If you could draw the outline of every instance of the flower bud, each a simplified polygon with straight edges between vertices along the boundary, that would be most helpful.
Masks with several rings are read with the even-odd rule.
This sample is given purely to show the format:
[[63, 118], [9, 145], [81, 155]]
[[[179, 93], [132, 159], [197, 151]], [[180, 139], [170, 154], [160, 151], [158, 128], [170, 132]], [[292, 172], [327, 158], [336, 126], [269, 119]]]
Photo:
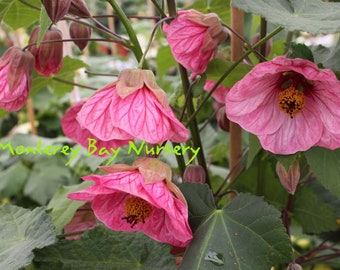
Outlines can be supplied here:
[[229, 132], [230, 128], [230, 122], [226, 115], [226, 113], [225, 106], [223, 106], [218, 109], [216, 117], [217, 118], [218, 126], [223, 130], [227, 132]]
[[91, 17], [90, 13], [86, 4], [84, 0], [72, 0], [71, 3], [69, 10], [68, 9], [69, 14], [77, 16], [82, 18], [86, 18]]
[[297, 160], [295, 160], [292, 164], [287, 172], [283, 165], [279, 162], [277, 162], [276, 169], [276, 171], [279, 177], [280, 181], [282, 185], [287, 191], [289, 193], [293, 195], [294, 195], [297, 186], [300, 178], [300, 171], [299, 164]]
[[[70, 25], [70, 30], [69, 28], [70, 34], [70, 36], [74, 39], [76, 39], [72, 41], [77, 45], [80, 50], [82, 50], [87, 46], [88, 42], [89, 41], [85, 39], [89, 39], [92, 31], [91, 28], [85, 25], [74, 22], [73, 21]], [[80, 38], [83, 40], [76, 40]]]
[[[32, 45], [29, 49], [34, 56], [36, 61], [35, 63], [35, 67], [38, 73], [42, 75], [47, 77], [58, 72], [61, 68], [62, 64], [63, 54], [62, 33], [55, 27], [50, 28], [52, 29], [47, 30], [43, 37], [42, 42], [38, 48], [37, 45]], [[33, 31], [30, 37], [29, 44], [36, 43], [39, 35], [40, 28], [38, 25]], [[52, 41], [48, 43], [44, 43], [44, 42]]]
[[71, 4], [71, 0], [42, 0], [42, 4], [44, 5], [46, 11], [52, 22], [52, 23], [56, 23], [64, 17], [67, 13], [69, 9]]
[[206, 179], [206, 173], [203, 167], [199, 165], [194, 165], [190, 164], [192, 165], [187, 166], [184, 172], [183, 179], [184, 182], [197, 183], [201, 183], [201, 184], [205, 183]]
[[290, 263], [287, 268], [287, 270], [303, 270], [303, 268], [298, 264], [294, 263]]
[[16, 111], [23, 107], [27, 99], [31, 86], [32, 78], [32, 74], [34, 66], [34, 59], [33, 55], [29, 52], [16, 47], [11, 47], [6, 51], [0, 59], [0, 107], [7, 111]]
[[[263, 56], [267, 57], [270, 54], [272, 46], [272, 40], [270, 39], [266, 41], [265, 55]], [[260, 35], [261, 34], [257, 33], [253, 36], [251, 43], [251, 46], [253, 46], [258, 42], [260, 41]]]

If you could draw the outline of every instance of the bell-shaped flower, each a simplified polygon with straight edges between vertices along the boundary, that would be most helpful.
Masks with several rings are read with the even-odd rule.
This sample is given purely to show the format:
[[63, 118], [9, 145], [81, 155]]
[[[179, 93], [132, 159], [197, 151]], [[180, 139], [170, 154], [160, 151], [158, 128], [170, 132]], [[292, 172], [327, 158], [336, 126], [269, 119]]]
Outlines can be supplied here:
[[287, 191], [289, 193], [293, 195], [294, 195], [295, 192], [300, 179], [300, 168], [299, 164], [297, 160], [295, 160], [289, 168], [287, 172], [285, 168], [280, 162], [277, 162], [276, 169], [277, 174], [282, 185]]
[[155, 240], [177, 246], [183, 247], [188, 245], [192, 238], [192, 232], [188, 223], [188, 210], [185, 199], [180, 191], [171, 181], [171, 168], [157, 159], [151, 158], [142, 158], [137, 160], [132, 166], [121, 164], [100, 168], [104, 171], [109, 173], [105, 175], [90, 175], [82, 178], [87, 181], [94, 181], [94, 184], [84, 190], [75, 192], [68, 195], [70, 199], [92, 202], [92, 208], [97, 219], [104, 223], [109, 229], [120, 231], [142, 231], [147, 235]]
[[7, 111], [16, 111], [22, 108], [26, 102], [29, 92], [31, 88], [32, 78], [32, 74], [34, 67], [35, 60], [33, 55], [29, 52], [16, 47], [10, 47], [2, 56], [0, 59], [0, 107]]
[[[61, 69], [62, 65], [63, 53], [62, 32], [55, 27], [52, 27], [46, 31], [43, 37], [42, 42], [39, 46], [35, 45], [30, 46], [28, 49], [34, 56], [36, 61], [35, 63], [35, 67], [38, 73], [41, 75], [48, 77], [51, 75], [56, 74]], [[37, 26], [32, 32], [29, 40], [29, 44], [37, 43], [40, 29], [40, 26]]]
[[131, 69], [123, 70], [119, 76], [117, 81], [109, 85], [96, 92], [83, 106], [78, 115], [78, 120], [81, 126], [87, 129], [98, 138], [105, 141], [113, 139], [128, 140], [136, 138], [140, 139], [152, 144], [158, 144], [168, 140], [176, 142], [185, 142], [189, 136], [189, 132], [176, 117], [169, 106], [165, 92], [157, 85], [153, 73], [148, 70]]
[[71, 38], [75, 39], [72, 41], [77, 45], [80, 50], [82, 50], [86, 47], [91, 36], [92, 30], [91, 28], [85, 25], [75, 22], [71, 22], [70, 24], [69, 31]]
[[71, 0], [71, 4], [69, 10], [68, 9], [69, 14], [74, 15], [81, 18], [87, 18], [91, 16], [91, 15], [87, 6], [86, 2], [83, 0]]
[[78, 122], [76, 118], [78, 113], [82, 107], [86, 100], [83, 100], [77, 103], [76, 103], [67, 110], [65, 114], [61, 120], [61, 126], [64, 133], [67, 137], [86, 148], [88, 148], [91, 139], [91, 144], [95, 142], [96, 150], [90, 153], [99, 156], [103, 156], [107, 155], [107, 150], [103, 153], [100, 152], [100, 149], [105, 148], [103, 149], [108, 149], [112, 148], [116, 149], [121, 146], [128, 144], [130, 140], [114, 140], [114, 139], [106, 141], [101, 140], [94, 135], [88, 130], [86, 128], [82, 128]]
[[165, 33], [174, 58], [182, 65], [189, 70], [193, 72], [192, 76], [203, 73], [205, 71], [209, 61], [216, 55], [219, 44], [226, 40], [228, 34], [227, 29], [223, 27], [219, 18], [215, 13], [204, 14], [194, 10], [186, 10], [184, 11], [179, 11], [177, 16], [169, 25], [164, 23], [163, 28]]
[[46, 12], [53, 23], [56, 23], [64, 17], [67, 13], [71, 4], [71, 0], [41, 0], [41, 1], [45, 8]]
[[258, 136], [263, 148], [277, 154], [292, 154], [300, 151], [304, 151], [316, 145], [332, 149], [340, 147], [340, 83], [331, 70], [326, 69], [320, 70], [315, 63], [302, 59], [288, 59], [284, 57], [278, 57], [270, 61], [264, 62], [257, 65], [241, 80], [234, 85], [226, 97], [226, 115], [232, 121], [237, 123], [246, 130]]

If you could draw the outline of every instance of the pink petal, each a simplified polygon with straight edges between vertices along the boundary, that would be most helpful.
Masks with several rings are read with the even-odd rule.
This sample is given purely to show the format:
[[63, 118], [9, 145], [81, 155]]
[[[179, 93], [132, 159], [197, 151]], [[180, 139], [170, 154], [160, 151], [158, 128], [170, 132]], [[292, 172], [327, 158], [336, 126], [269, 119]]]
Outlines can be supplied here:
[[115, 83], [106, 86], [98, 91], [85, 103], [81, 109], [78, 114], [77, 119], [79, 123], [82, 127], [87, 129], [100, 140], [107, 141], [115, 139], [118, 140], [132, 140], [135, 138], [123, 130], [116, 127], [112, 121], [110, 114], [110, 106], [112, 106], [112, 98], [114, 94], [115, 88]]
[[[224, 103], [225, 101], [226, 96], [230, 89], [230, 88], [223, 86], [224, 85], [219, 85], [216, 89], [212, 95], [215, 100], [220, 103]], [[210, 80], [206, 80], [206, 82], [204, 86], [204, 90], [210, 92], [210, 90], [214, 87], [215, 83], [215, 82]]]
[[142, 88], [123, 99], [115, 93], [113, 94], [112, 103], [110, 109], [112, 120], [118, 128], [122, 129], [133, 136], [141, 140], [145, 140], [149, 143], [159, 144], [166, 140], [171, 140], [177, 142], [183, 142], [187, 140], [189, 135], [188, 131], [177, 119], [170, 108], [166, 110], [163, 106], [157, 99], [152, 92], [151, 92], [145, 87]]

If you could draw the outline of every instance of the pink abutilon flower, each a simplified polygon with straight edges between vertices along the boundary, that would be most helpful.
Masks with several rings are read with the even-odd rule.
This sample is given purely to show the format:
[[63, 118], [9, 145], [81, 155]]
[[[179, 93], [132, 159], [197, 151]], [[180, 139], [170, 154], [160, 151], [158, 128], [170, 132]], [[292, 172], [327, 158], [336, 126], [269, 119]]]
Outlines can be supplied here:
[[[230, 89], [231, 88], [226, 87], [222, 85], [219, 85], [213, 93], [212, 96], [216, 101], [220, 103], [224, 103], [225, 102], [225, 98]], [[210, 80], [206, 80], [205, 84], [203, 88], [205, 91], [210, 92], [213, 87], [214, 87], [215, 83], [214, 81]]]
[[130, 140], [116, 140], [114, 139], [105, 141], [98, 138], [85, 128], [81, 127], [76, 118], [78, 113], [86, 101], [86, 99], [75, 104], [68, 109], [65, 114], [61, 120], [62, 129], [65, 135], [69, 138], [73, 140], [86, 148], [87, 148], [89, 143], [88, 139], [90, 138], [96, 140], [96, 144], [97, 148], [96, 152], [91, 154], [100, 155], [99, 151], [103, 146], [107, 149], [113, 148], [115, 149], [120, 146], [128, 144]]
[[16, 47], [10, 47], [3, 55], [0, 59], [0, 107], [7, 111], [16, 111], [23, 107], [26, 102], [31, 86], [32, 78], [32, 74], [34, 67], [35, 61], [33, 55], [29, 52]]
[[157, 85], [153, 73], [148, 70], [131, 69], [122, 71], [117, 81], [103, 88], [95, 93], [83, 106], [78, 115], [78, 120], [81, 126], [87, 129], [98, 138], [106, 141], [112, 139], [130, 140], [136, 138], [140, 139], [152, 144], [158, 144], [168, 140], [176, 142], [185, 142], [189, 136], [189, 132], [176, 117], [169, 106], [165, 92]]
[[179, 11], [177, 17], [169, 24], [164, 24], [163, 29], [167, 37], [168, 42], [175, 59], [186, 68], [192, 71], [194, 76], [203, 73], [206, 69], [208, 62], [216, 55], [219, 43], [220, 44], [227, 38], [228, 34], [227, 30], [223, 27], [218, 16], [214, 13], [204, 14], [194, 10], [188, 10], [184, 11]]
[[[82, 178], [87, 181], [92, 180], [95, 184], [84, 190], [75, 192], [68, 195], [70, 199], [92, 202], [92, 208], [96, 217], [110, 229], [120, 231], [142, 231], [147, 235], [155, 240], [177, 246], [183, 247], [188, 245], [192, 238], [192, 232], [188, 224], [188, 210], [183, 195], [176, 198], [170, 190], [171, 185], [171, 169], [167, 165], [156, 159], [150, 158], [143, 158], [138, 160], [131, 166], [121, 164], [100, 168], [109, 173], [105, 175], [90, 175]], [[177, 194], [181, 194], [178, 190], [171, 189]]]
[[340, 147], [340, 83], [331, 70], [321, 70], [312, 62], [302, 59], [288, 59], [284, 57], [278, 57], [270, 61], [258, 64], [241, 80], [234, 85], [226, 97], [226, 114], [229, 119], [237, 123], [246, 130], [258, 136], [263, 148], [277, 154], [292, 154], [299, 151], [304, 151], [316, 145], [332, 149]]

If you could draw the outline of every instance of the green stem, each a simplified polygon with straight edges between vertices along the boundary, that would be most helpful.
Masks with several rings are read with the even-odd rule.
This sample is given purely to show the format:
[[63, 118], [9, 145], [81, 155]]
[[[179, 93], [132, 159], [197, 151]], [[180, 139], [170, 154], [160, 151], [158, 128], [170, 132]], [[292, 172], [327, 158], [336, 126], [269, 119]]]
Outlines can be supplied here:
[[[266, 20], [262, 17], [261, 18], [260, 35], [260, 39], [261, 39], [265, 38], [267, 30], [267, 24]], [[266, 44], [267, 46], [266, 42], [260, 46], [260, 51], [261, 55], [266, 55]], [[260, 59], [260, 62], [262, 62], [266, 60]]]
[[162, 18], [166, 17], [166, 15], [163, 10], [159, 5], [156, 0], [151, 0], [151, 1], [155, 7], [156, 9], [159, 13]]
[[196, 110], [191, 116], [188, 121], [187, 120], [186, 126], [188, 126], [190, 122], [194, 119], [197, 114], [203, 107], [210, 97], [214, 92], [217, 88], [228, 75], [255, 49], [262, 45], [263, 44], [278, 33], [283, 30], [283, 27], [278, 27], [267, 36], [254, 45], [252, 49], [247, 50], [243, 55], [243, 56], [233, 63], [229, 69], [225, 72], [215, 84], [214, 86], [201, 103]]
[[[138, 62], [140, 62], [143, 56], [143, 53], [138, 40], [135, 32], [128, 18], [117, 2], [114, 0], [107, 0], [112, 7], [123, 24], [129, 36], [131, 42], [133, 46], [130, 48], [134, 54]], [[145, 62], [144, 63], [143, 68], [147, 68], [147, 66]]]
[[53, 77], [53, 80], [66, 84], [80, 87], [92, 90], [98, 90], [98, 88], [93, 87], [77, 83], [75, 83], [71, 81], [64, 80], [57, 77]]
[[[185, 169], [186, 167], [183, 155], [175, 155], [178, 166], [181, 176], [185, 175], [184, 174]], [[173, 142], [172, 145], [174, 149], [176, 146], [180, 146], [180, 144], [178, 143]]]

